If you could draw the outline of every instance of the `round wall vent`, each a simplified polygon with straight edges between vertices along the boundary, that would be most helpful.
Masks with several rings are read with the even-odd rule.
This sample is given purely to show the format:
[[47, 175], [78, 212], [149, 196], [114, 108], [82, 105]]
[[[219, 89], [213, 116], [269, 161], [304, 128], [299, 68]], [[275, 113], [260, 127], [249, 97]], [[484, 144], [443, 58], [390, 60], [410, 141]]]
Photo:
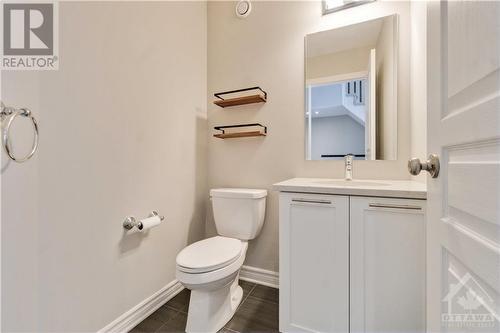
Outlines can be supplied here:
[[236, 14], [239, 18], [243, 18], [247, 17], [250, 13], [252, 8], [251, 3], [249, 0], [239, 0], [236, 6]]

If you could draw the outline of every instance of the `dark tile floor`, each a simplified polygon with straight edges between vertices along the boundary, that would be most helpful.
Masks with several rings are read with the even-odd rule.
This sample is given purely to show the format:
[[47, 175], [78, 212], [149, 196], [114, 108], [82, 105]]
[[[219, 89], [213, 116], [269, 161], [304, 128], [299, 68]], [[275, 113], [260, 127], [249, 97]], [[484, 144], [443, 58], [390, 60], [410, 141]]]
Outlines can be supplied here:
[[[240, 285], [243, 289], [243, 300], [233, 317], [220, 332], [227, 333], [239, 332], [243, 333], [252, 332], [278, 332], [278, 309], [279, 293], [278, 289], [267, 287], [244, 281], [240, 281]], [[187, 319], [187, 313], [189, 301], [190, 291], [185, 289], [130, 331], [133, 333], [145, 333], [184, 332]]]

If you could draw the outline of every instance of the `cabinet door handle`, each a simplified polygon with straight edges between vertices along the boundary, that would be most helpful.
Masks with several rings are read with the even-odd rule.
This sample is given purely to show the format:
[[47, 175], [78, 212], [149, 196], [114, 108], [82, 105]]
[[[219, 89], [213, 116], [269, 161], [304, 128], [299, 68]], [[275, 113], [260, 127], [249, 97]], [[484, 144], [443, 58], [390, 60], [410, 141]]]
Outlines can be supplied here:
[[422, 210], [422, 207], [410, 205], [406, 205], [388, 204], [384, 204], [370, 203], [369, 206], [371, 208], [385, 208], [396, 209], [415, 210]]
[[292, 202], [308, 203], [321, 204], [331, 204], [331, 202], [330, 200], [316, 199], [310, 199], [301, 198], [297, 199], [292, 199]]

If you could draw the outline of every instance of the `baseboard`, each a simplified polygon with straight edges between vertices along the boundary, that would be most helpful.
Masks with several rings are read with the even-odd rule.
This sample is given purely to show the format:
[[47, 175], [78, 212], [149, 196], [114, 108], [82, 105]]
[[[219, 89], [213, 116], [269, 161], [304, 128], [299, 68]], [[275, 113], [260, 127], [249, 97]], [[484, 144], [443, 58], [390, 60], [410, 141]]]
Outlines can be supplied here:
[[128, 332], [151, 314], [176, 295], [184, 289], [180, 282], [176, 280], [174, 280], [161, 289], [126, 312], [105, 327], [98, 331], [98, 333], [123, 333]]
[[279, 288], [279, 273], [272, 271], [244, 265], [241, 269], [240, 274], [240, 279], [242, 280], [251, 282], [271, 287], [275, 288]]

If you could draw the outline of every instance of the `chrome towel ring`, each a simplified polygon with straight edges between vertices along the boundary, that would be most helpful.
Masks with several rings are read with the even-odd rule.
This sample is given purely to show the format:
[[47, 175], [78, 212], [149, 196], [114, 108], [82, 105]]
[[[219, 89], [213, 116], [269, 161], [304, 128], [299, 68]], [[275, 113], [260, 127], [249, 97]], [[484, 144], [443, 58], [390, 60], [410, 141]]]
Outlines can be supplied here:
[[[1, 104], [0, 119], [3, 122], [6, 118], [7, 120], [2, 130], [2, 143], [4, 150], [11, 160], [20, 163], [24, 162], [30, 159], [35, 153], [38, 147], [39, 139], [39, 131], [37, 122], [32, 113], [29, 109], [25, 108], [20, 108], [18, 109], [10, 107], [6, 107], [2, 102]], [[15, 157], [12, 151], [11, 141], [9, 134], [10, 128], [14, 120], [17, 116], [21, 116], [31, 119], [34, 131], [34, 139], [32, 147], [30, 153], [23, 157]]]

